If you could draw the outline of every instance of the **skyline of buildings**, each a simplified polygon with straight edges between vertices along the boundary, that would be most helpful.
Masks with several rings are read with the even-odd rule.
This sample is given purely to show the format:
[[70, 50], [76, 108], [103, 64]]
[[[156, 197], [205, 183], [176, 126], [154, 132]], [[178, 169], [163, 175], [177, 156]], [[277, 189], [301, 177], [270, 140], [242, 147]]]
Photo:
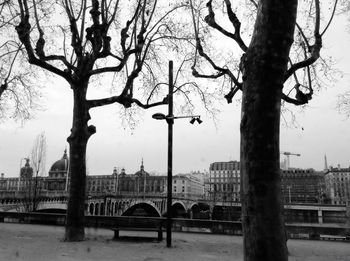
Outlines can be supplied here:
[[[135, 196], [152, 193], [166, 195], [167, 191], [167, 175], [151, 175], [146, 171], [142, 159], [139, 171], [133, 173], [127, 174], [123, 167], [119, 173], [115, 167], [111, 174], [103, 175], [87, 175], [86, 184], [86, 189], [87, 195], [92, 194], [109, 194], [120, 195], [131, 194]], [[48, 172], [48, 176], [38, 176], [36, 184], [38, 190], [43, 191], [68, 191], [70, 180], [68, 174], [69, 164], [69, 160], [66, 149], [61, 158], [53, 163]], [[183, 197], [196, 197], [201, 198], [204, 194], [204, 181], [203, 177], [204, 173], [194, 172], [196, 173], [178, 174], [173, 176], [173, 185], [172, 190], [173, 194]], [[0, 190], [7, 191], [20, 191], [32, 189], [34, 177], [33, 173], [33, 169], [30, 165], [27, 159], [25, 165], [20, 169], [21, 177], [6, 177], [2, 173], [0, 179]]]
[[[326, 156], [325, 161], [324, 170], [318, 171], [311, 169], [304, 169], [290, 168], [286, 170], [281, 169], [281, 189], [282, 199], [284, 203], [348, 204], [350, 197], [350, 168], [345, 168], [328, 166]], [[172, 190], [173, 194], [186, 197], [190, 197], [207, 198], [214, 201], [233, 202], [240, 202], [241, 197], [240, 192], [240, 161], [221, 161], [211, 163], [207, 172], [199, 172], [181, 173], [173, 176], [173, 183]], [[143, 159], [142, 158], [140, 169], [134, 173], [127, 173], [124, 167], [119, 172], [115, 166], [113, 170], [110, 174], [100, 175], [87, 175], [86, 188], [87, 193], [131, 194], [136, 195], [148, 193], [163, 193], [165, 196], [167, 189], [167, 175], [152, 175], [145, 170]], [[69, 181], [68, 173], [69, 163], [67, 150], [65, 150], [62, 157], [58, 160], [54, 162], [48, 172], [48, 176], [40, 176], [38, 183], [41, 189], [52, 191], [54, 190], [63, 191], [68, 191]], [[28, 158], [25, 164], [20, 170], [20, 178], [16, 177], [7, 177], [2, 173], [0, 179], [0, 190], [18, 190], [25, 187], [29, 178], [33, 177], [33, 171]]]
[[[285, 156], [285, 152], [281, 152], [280, 165], [281, 170], [296, 169], [314, 169], [315, 171], [321, 171], [326, 169], [327, 167], [328, 169], [335, 168], [332, 164], [328, 165], [327, 161], [327, 157], [328, 156], [324, 155], [324, 162], [323, 164], [324, 166], [322, 170], [316, 170], [315, 169], [310, 167], [304, 168], [296, 168], [289, 166], [292, 165], [289, 157], [290, 155]], [[19, 172], [15, 173], [16, 174], [11, 173], [9, 174], [4, 171], [0, 170], [0, 174], [5, 176], [8, 177], [18, 177], [18, 175], [21, 175], [21, 171], [19, 168]], [[209, 167], [203, 170], [196, 170], [192, 169], [184, 172], [190, 173], [203, 172], [209, 174], [210, 170], [210, 166]], [[155, 170], [152, 170], [148, 172], [152, 175], [168, 175], [166, 174], [168, 173]], [[25, 157], [20, 159], [20, 168], [24, 166], [27, 164], [29, 157]], [[103, 174], [93, 173], [91, 174], [88, 168], [87, 169], [87, 175], [109, 175], [107, 174]], [[113, 169], [115, 168], [119, 171], [123, 170], [122, 169], [126, 170], [127, 169], [123, 166], [124, 167], [118, 166], [114, 166]], [[64, 152], [68, 158], [67, 148], [65, 148]], [[226, 161], [221, 162], [237, 161], [235, 160], [230, 159]], [[300, 154], [295, 154], [291, 153], [292, 157], [296, 155], [300, 156]], [[336, 165], [339, 169], [340, 165], [341, 164], [337, 164]], [[179, 174], [184, 173], [183, 171], [176, 174], [175, 175]], [[26, 161], [23, 165], [23, 160], [27, 160]], [[348, 167], [350, 168], [350, 162]], [[141, 159], [142, 159], [143, 162], [143, 156]], [[87, 159], [87, 163], [88, 165], [88, 161]], [[212, 163], [209, 164], [211, 165]]]

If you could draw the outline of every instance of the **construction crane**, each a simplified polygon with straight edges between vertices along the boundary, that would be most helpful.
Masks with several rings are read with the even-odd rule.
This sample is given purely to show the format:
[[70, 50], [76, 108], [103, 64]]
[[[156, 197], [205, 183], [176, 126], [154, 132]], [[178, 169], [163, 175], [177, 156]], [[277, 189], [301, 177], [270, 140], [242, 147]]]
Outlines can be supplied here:
[[286, 156], [286, 169], [288, 170], [290, 167], [290, 156], [301, 156], [301, 154], [288, 152], [281, 151], [280, 153]]

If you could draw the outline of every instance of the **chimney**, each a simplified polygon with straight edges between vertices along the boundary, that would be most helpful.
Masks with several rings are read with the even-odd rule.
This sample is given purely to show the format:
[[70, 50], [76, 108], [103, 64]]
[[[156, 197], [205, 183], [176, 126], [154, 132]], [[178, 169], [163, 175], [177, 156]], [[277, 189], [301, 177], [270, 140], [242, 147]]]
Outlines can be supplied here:
[[5, 178], [4, 177], [4, 173], [1, 173], [1, 179]]

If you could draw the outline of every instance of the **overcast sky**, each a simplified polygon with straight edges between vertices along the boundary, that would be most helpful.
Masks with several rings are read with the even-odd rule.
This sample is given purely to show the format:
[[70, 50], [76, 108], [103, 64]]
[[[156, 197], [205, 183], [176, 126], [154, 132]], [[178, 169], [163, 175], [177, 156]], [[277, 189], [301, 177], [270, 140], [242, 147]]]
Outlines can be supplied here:
[[[346, 167], [350, 167], [350, 120], [336, 110], [337, 95], [350, 89], [350, 52], [346, 51], [350, 42], [350, 32], [344, 27], [345, 21], [338, 17], [327, 33], [323, 46], [322, 53], [328, 52], [337, 60], [337, 68], [342, 70], [345, 75], [331, 86], [324, 86], [323, 90], [315, 95], [313, 99], [305, 110], [298, 108], [293, 109], [298, 120], [295, 128], [281, 128], [281, 151], [288, 151], [294, 153], [300, 153], [301, 157], [290, 157], [291, 167], [310, 168], [322, 170], [324, 166], [324, 157], [326, 153], [329, 165]], [[145, 170], [149, 172], [166, 173], [167, 159], [167, 124], [163, 121], [158, 121], [151, 118], [152, 114], [156, 112], [167, 112], [166, 106], [156, 108], [140, 113], [138, 125], [132, 130], [128, 127], [123, 125], [116, 111], [117, 104], [105, 107], [97, 108], [90, 112], [93, 120], [89, 121], [97, 127], [97, 133], [89, 139], [87, 154], [87, 167], [90, 175], [111, 174], [114, 167], [125, 168], [127, 173], [135, 173], [139, 168], [143, 157]], [[70, 88], [65, 82], [56, 79], [46, 85], [44, 90], [45, 98], [43, 102], [45, 110], [36, 113], [35, 119], [28, 122], [22, 127], [17, 123], [9, 121], [0, 124], [0, 172], [9, 177], [18, 177], [21, 159], [29, 155], [36, 136], [44, 131], [46, 135], [47, 145], [46, 173], [54, 162], [62, 157], [64, 149], [69, 147], [66, 139], [69, 135], [72, 119], [72, 94]], [[224, 103], [220, 107], [221, 111], [215, 124], [200, 107], [197, 112], [201, 114], [202, 124], [189, 124], [189, 120], [176, 120], [174, 127], [174, 154], [173, 158], [174, 174], [208, 170], [210, 163], [217, 161], [239, 160], [240, 132], [239, 134], [240, 106], [237, 102], [229, 105]]]

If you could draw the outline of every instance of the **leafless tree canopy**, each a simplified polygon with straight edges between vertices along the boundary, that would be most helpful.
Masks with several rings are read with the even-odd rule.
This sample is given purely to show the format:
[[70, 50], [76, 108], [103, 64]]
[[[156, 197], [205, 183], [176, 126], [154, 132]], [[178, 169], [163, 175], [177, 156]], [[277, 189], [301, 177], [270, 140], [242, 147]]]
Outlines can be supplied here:
[[11, 118], [22, 121], [30, 119], [34, 110], [39, 109], [37, 102], [40, 97], [38, 85], [33, 84], [34, 73], [30, 71], [29, 66], [23, 54], [23, 45], [20, 44], [16, 35], [13, 29], [18, 15], [15, 11], [13, 1], [2, 1], [0, 4], [0, 82], [0, 121]]
[[[242, 67], [249, 44], [253, 28], [251, 22], [255, 15], [258, 5], [258, 1], [252, 0], [236, 1], [232, 4], [230, 0], [218, 1], [199, 1], [191, 0], [193, 25], [194, 30], [196, 37], [196, 56], [192, 68], [192, 72], [195, 77], [214, 79], [221, 77], [230, 82], [231, 90], [227, 93], [225, 97], [230, 104], [237, 91], [242, 89], [242, 76], [245, 68]], [[319, 88], [322, 83], [320, 75], [330, 77], [329, 72], [332, 69], [328, 60], [323, 59], [320, 55], [320, 51], [322, 47], [322, 37], [328, 29], [334, 17], [338, 2], [338, 0], [328, 3], [322, 3], [318, 0], [314, 1], [299, 1], [297, 29], [294, 38], [289, 40], [293, 42], [290, 53], [288, 69], [285, 74], [282, 87], [284, 91], [282, 97], [285, 102], [297, 105], [303, 105], [308, 103], [312, 98], [315, 88]], [[235, 59], [230, 56], [223, 59], [216, 59], [216, 55], [211, 55], [211, 50], [205, 46], [208, 41], [208, 31], [212, 34], [220, 35], [230, 41], [233, 51]]]
[[45, 175], [46, 154], [46, 146], [47, 148], [45, 133], [43, 132], [37, 136], [33, 145], [31, 153], [31, 161], [33, 169], [33, 175], [36, 177]]
[[[37, 100], [40, 96], [36, 80], [49, 72], [66, 80], [71, 86], [83, 79], [92, 86], [109, 85], [115, 95], [102, 99], [91, 99], [88, 106], [92, 108], [117, 102], [128, 108], [133, 104], [146, 108], [167, 103], [166, 99], [156, 101], [157, 97], [166, 93], [167, 77], [165, 68], [169, 59], [175, 60], [175, 67], [180, 67], [175, 80], [175, 92], [184, 99], [185, 105], [180, 108], [193, 109], [193, 103], [188, 93], [195, 91], [208, 109], [211, 102], [208, 98], [209, 88], [201, 88], [194, 82], [181, 80], [188, 70], [189, 58], [186, 54], [191, 44], [192, 32], [187, 30], [188, 21], [182, 19], [182, 14], [190, 6], [185, 2], [167, 3], [163, 1], [151, 0], [136, 0], [127, 2], [114, 0], [93, 1], [39, 0], [19, 0], [1, 2], [0, 33], [7, 36], [1, 38], [1, 86], [0, 90], [2, 118], [9, 117], [30, 118], [30, 110], [37, 108]], [[105, 81], [104, 73], [108, 75], [109, 82]], [[44, 70], [38, 71], [38, 66]], [[16, 27], [17, 33], [12, 29]], [[13, 107], [11, 111], [5, 110]]]
[[[166, 62], [170, 59], [179, 59], [176, 53], [180, 53], [180, 41], [188, 41], [189, 34], [181, 30], [179, 14], [187, 6], [182, 3], [166, 3], [158, 1], [109, 1], [105, 0], [97, 1], [37, 1], [19, 0], [17, 9], [20, 15], [20, 22], [16, 28], [21, 42], [27, 53], [29, 62], [63, 78], [72, 86], [83, 79], [93, 84], [97, 75], [108, 74], [115, 79], [113, 91], [119, 94], [103, 99], [88, 100], [90, 108], [101, 106], [117, 102], [128, 108], [134, 103], [143, 108], [147, 108], [165, 103], [165, 99], [154, 103], [154, 96], [166, 81]], [[179, 90], [190, 86], [194, 88], [194, 84], [184, 84]], [[142, 80], [136, 80], [140, 75]]]
[[348, 118], [350, 118], [350, 91], [348, 91], [338, 96], [338, 104], [337, 106], [340, 113], [343, 114]]

